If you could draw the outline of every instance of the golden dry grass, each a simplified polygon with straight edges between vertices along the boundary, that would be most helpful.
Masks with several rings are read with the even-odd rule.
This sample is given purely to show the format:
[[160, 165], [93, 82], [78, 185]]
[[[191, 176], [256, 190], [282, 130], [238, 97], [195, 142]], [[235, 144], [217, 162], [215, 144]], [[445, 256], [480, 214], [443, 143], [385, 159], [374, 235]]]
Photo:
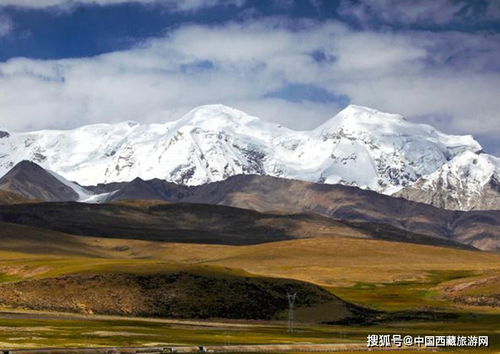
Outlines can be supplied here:
[[160, 245], [154, 249], [142, 248], [142, 252], [148, 253], [152, 257], [183, 263], [201, 263], [240, 268], [248, 272], [261, 275], [286, 277], [313, 282], [325, 286], [336, 286], [362, 282], [388, 282], [419, 279], [425, 277], [429, 271], [465, 270], [482, 272], [487, 271], [498, 271], [500, 267], [500, 255], [492, 253], [461, 250], [439, 247], [375, 240], [339, 237], [337, 238], [316, 238], [286, 241], [250, 246], [225, 246], [182, 244], [173, 243]]
[[[112, 239], [92, 237], [81, 237], [19, 225], [3, 224], [4, 228], [0, 231], [0, 282], [49, 277], [77, 273], [123, 272], [136, 273], [156, 273], [186, 270], [211, 274], [284, 277], [312, 282], [326, 287], [346, 300], [385, 310], [413, 309], [428, 306], [441, 307], [443, 303], [427, 297], [428, 292], [443, 292], [443, 285], [454, 286], [473, 280], [488, 278], [500, 272], [500, 254], [368, 239], [361, 234], [347, 233], [347, 229], [324, 229], [335, 233], [336, 237], [319, 237], [277, 242], [248, 246], [231, 246], [153, 242], [125, 239]], [[498, 309], [474, 309], [473, 317], [464, 319], [453, 327], [454, 323], [416, 323], [407, 331], [420, 333], [424, 330], [441, 334], [445, 325], [448, 330], [462, 333], [475, 333], [479, 330], [492, 335], [492, 341], [498, 338], [497, 319]], [[67, 320], [58, 327], [51, 323], [42, 323], [57, 329], [52, 338], [45, 334], [35, 335], [43, 339], [32, 346], [53, 345], [55, 339], [59, 338], [60, 344], [83, 343], [88, 339], [88, 323], [81, 323], [81, 332], [68, 330]], [[401, 324], [394, 324], [398, 327], [319, 327], [318, 334], [300, 340], [327, 342], [339, 334], [329, 332], [357, 331], [349, 337], [361, 342], [370, 331], [401, 331]], [[166, 332], [162, 323], [161, 336], [154, 340], [165, 340], [165, 333], [181, 342], [202, 342], [208, 338], [214, 338], [213, 330], [183, 333], [177, 327]], [[283, 341], [283, 335], [272, 333], [253, 335], [248, 331], [241, 331], [241, 342], [251, 341], [267, 343]], [[113, 337], [118, 346], [152, 341], [149, 335], [144, 337], [128, 336]], [[498, 291], [496, 282], [472, 287], [467, 291], [494, 293]], [[18, 343], [18, 329], [0, 334], [0, 342]], [[131, 325], [126, 329], [113, 323], [106, 323], [105, 329], [118, 332], [130, 331]], [[90, 335], [92, 345], [98, 345], [109, 339]], [[434, 277], [442, 277], [434, 283], [420, 285]], [[6, 326], [12, 326], [13, 320], [7, 319]], [[463, 277], [452, 281], [454, 274]], [[31, 319], [26, 325], [33, 326]]]
[[[38, 263], [48, 262], [49, 255], [73, 259], [76, 268], [84, 270], [86, 262], [94, 265], [89, 268], [94, 268], [100, 264], [118, 264], [125, 268], [141, 268], [141, 263], [148, 267], [161, 261], [171, 264], [188, 265], [208, 265], [239, 269], [258, 275], [282, 277], [308, 281], [325, 286], [346, 286], [361, 282], [375, 283], [401, 281], [411, 281], [425, 278], [430, 271], [469, 271], [481, 273], [500, 271], [500, 255], [494, 253], [462, 250], [432, 246], [367, 239], [360, 234], [334, 237], [320, 237], [285, 241], [246, 246], [234, 246], [154, 242], [146, 241], [73, 236], [61, 233], [12, 224], [7, 224], [9, 228], [0, 230], [0, 259], [25, 258], [36, 258]], [[92, 261], [78, 261], [84, 258], [92, 258]], [[22, 257], [23, 253], [32, 255]], [[59, 270], [64, 273], [64, 266]]]
[[[115, 239], [75, 236], [23, 226], [9, 224], [8, 232], [0, 232], [0, 282], [81, 273], [121, 272], [136, 273], [158, 273], [185, 270], [201, 272], [287, 278], [311, 282], [325, 287], [349, 301], [381, 309], [410, 309], [425, 306], [439, 307], [446, 303], [444, 287], [439, 284], [458, 278], [460, 282], [479, 277], [490, 277], [500, 271], [500, 255], [494, 253], [367, 239], [360, 235], [300, 239], [247, 246], [232, 246], [157, 242], [123, 239]], [[487, 291], [490, 296], [497, 292], [489, 286], [479, 288]]]

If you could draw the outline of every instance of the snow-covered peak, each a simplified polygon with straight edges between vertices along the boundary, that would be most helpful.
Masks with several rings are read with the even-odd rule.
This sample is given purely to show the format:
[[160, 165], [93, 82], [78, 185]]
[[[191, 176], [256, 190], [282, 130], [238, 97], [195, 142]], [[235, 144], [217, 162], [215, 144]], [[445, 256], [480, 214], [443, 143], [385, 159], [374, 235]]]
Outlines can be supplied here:
[[127, 181], [139, 177], [145, 180], [159, 178], [181, 184], [196, 185], [217, 181], [239, 174], [259, 174], [324, 183], [341, 183], [391, 194], [434, 172], [461, 153], [481, 151], [481, 146], [470, 136], [457, 136], [444, 134], [430, 126], [406, 121], [401, 115], [385, 113], [366, 107], [351, 105], [317, 128], [309, 131], [294, 131], [260, 119], [237, 109], [218, 104], [197, 107], [178, 120], [156, 124], [139, 124], [135, 122], [125, 122], [114, 124], [96, 124], [65, 131], [42, 131], [11, 134], [9, 139], [0, 139], [0, 176], [21, 160], [30, 160], [80, 185]]
[[251, 116], [240, 110], [221, 104], [214, 104], [210, 105], [204, 105], [194, 108], [176, 122], [180, 125], [191, 125], [200, 126], [210, 124], [212, 129], [216, 129], [218, 124], [224, 125], [227, 124], [247, 124], [253, 121], [259, 121], [259, 118]]
[[171, 132], [175, 133], [179, 132], [183, 134], [187, 133], [191, 134], [212, 133], [227, 135], [234, 135], [247, 136], [255, 139], [268, 141], [274, 137], [283, 134], [289, 130], [277, 124], [264, 121], [257, 117], [249, 115], [243, 111], [227, 106], [220, 104], [206, 105], [197, 107], [186, 114], [180, 119], [171, 123]]
[[396, 114], [385, 113], [372, 108], [351, 104], [314, 130], [324, 134], [341, 129], [352, 132], [368, 130], [375, 125], [378, 129], [382, 128], [386, 130], [391, 127], [394, 132], [396, 127], [404, 125], [406, 122], [402, 115]]
[[335, 117], [335, 119], [340, 119], [344, 121], [351, 121], [363, 123], [381, 123], [388, 120], [391, 121], [405, 121], [404, 117], [400, 114], [396, 114], [383, 112], [373, 108], [357, 105], [351, 104], [338, 113]]
[[175, 129], [187, 126], [215, 131], [219, 130], [236, 129], [241, 127], [258, 128], [266, 127], [269, 123], [263, 121], [257, 117], [249, 115], [242, 111], [231, 107], [220, 104], [216, 104], [212, 105], [206, 105], [200, 106], [190, 111], [175, 123]]
[[424, 177], [425, 183], [423, 183], [422, 188], [427, 189], [431, 188], [433, 184], [440, 180], [444, 183], [449, 183], [453, 181], [458, 184], [463, 188], [464, 186], [471, 191], [475, 190], [480, 191], [486, 184], [490, 182], [493, 176], [500, 174], [500, 159], [484, 153], [480, 154], [469, 151], [465, 151], [456, 156], [437, 170], [428, 176]]
[[412, 185], [400, 191], [396, 195], [412, 200], [432, 204], [438, 207], [457, 210], [486, 209], [498, 209], [500, 205], [500, 196], [498, 192], [500, 180], [500, 159], [484, 153], [475, 153], [471, 151], [464, 151], [427, 176], [423, 176]]
[[[436, 149], [441, 150], [447, 160], [464, 151], [469, 151], [478, 152], [482, 151], [481, 145], [470, 135], [464, 135], [460, 136], [445, 134], [431, 126], [426, 124], [420, 124], [409, 122], [401, 115], [381, 112], [375, 109], [354, 105], [350, 105], [335, 116], [314, 130], [324, 139], [330, 138], [339, 135], [345, 136], [353, 139], [360, 139], [366, 141], [384, 141], [390, 144], [397, 140], [405, 144], [410, 144], [424, 148], [426, 146], [433, 145]], [[422, 150], [416, 152], [422, 154]]]

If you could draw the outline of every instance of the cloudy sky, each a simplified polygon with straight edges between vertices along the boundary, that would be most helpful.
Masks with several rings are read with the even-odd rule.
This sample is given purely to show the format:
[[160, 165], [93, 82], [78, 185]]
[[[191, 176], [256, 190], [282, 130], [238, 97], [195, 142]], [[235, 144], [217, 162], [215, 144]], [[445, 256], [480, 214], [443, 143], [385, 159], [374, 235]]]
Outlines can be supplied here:
[[89, 123], [131, 120], [142, 122], [162, 122], [178, 118], [200, 104], [222, 103], [295, 129], [311, 129], [326, 120], [351, 103], [405, 115], [411, 121], [429, 123], [448, 133], [473, 134], [489, 152], [500, 156], [500, 56], [500, 1], [491, 0], [137, 0], [0, 0], [0, 128], [17, 131], [53, 128], [72, 128]]

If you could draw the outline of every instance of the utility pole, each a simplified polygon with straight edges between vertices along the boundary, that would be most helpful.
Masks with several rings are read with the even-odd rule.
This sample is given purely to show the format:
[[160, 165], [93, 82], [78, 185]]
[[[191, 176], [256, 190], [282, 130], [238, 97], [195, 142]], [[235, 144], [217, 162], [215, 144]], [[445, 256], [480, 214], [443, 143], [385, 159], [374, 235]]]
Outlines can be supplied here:
[[288, 302], [289, 306], [288, 319], [288, 331], [289, 333], [293, 333], [294, 329], [295, 316], [294, 311], [294, 306], [297, 295], [297, 293], [292, 293], [294, 294], [287, 294]]

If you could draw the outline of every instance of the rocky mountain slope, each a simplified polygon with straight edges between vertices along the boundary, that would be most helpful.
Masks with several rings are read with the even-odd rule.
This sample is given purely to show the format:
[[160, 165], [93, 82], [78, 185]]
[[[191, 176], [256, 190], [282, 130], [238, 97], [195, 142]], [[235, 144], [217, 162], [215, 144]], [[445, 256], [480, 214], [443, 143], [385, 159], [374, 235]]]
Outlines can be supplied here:
[[477, 210], [500, 209], [500, 159], [484, 154], [477, 154], [467, 151], [458, 155], [430, 175], [421, 177], [413, 184], [399, 191], [394, 195], [412, 200], [433, 205], [442, 208], [456, 210]]
[[36, 201], [18, 194], [11, 192], [7, 190], [0, 189], [0, 204], [13, 204], [26, 203], [33, 202]]
[[64, 201], [77, 200], [84, 196], [78, 192], [84, 189], [73, 183], [69, 182], [34, 163], [29, 161], [21, 161], [0, 179], [0, 189], [4, 191], [8, 191], [25, 197], [26, 198], [36, 199], [44, 201]]
[[[121, 189], [109, 195], [109, 200], [149, 199], [225, 205], [261, 211], [275, 211], [315, 213], [339, 220], [377, 224], [382, 232], [388, 233], [387, 225], [397, 228], [400, 235], [402, 229], [412, 233], [457, 241], [485, 250], [500, 250], [500, 211], [452, 211], [385, 195], [349, 186], [322, 184], [264, 176], [251, 176], [239, 175], [221, 181], [194, 187], [182, 186], [159, 180], [144, 181], [136, 180], [120, 187]], [[136, 198], [141, 194], [145, 198]], [[154, 190], [154, 196], [149, 195]]]
[[[134, 122], [92, 125], [66, 131], [42, 131], [23, 133], [4, 132], [0, 139], [0, 175], [7, 172], [17, 163], [23, 160], [33, 161], [67, 179], [83, 185], [130, 181], [138, 177], [144, 180], [157, 178], [184, 185], [200, 185], [226, 179], [231, 176], [242, 174], [266, 175], [308, 181], [318, 183], [352, 185], [390, 195], [430, 176], [464, 153], [476, 155], [481, 159], [493, 159], [481, 152], [482, 148], [472, 137], [447, 135], [427, 125], [409, 123], [401, 115], [384, 113], [369, 108], [351, 105], [317, 128], [309, 131], [295, 131], [263, 121], [238, 110], [221, 105], [209, 105], [196, 108], [177, 121], [160, 124], [141, 125]], [[466, 200], [476, 197], [470, 191], [482, 186], [478, 185], [473, 188], [468, 186], [457, 195], [459, 208], [466, 209], [472, 204]], [[491, 200], [474, 207], [500, 208], [497, 203], [497, 191], [493, 189], [482, 194]], [[421, 197], [405, 191], [402, 195], [416, 200], [429, 201], [437, 206], [450, 205], [432, 197]], [[468, 169], [481, 172], [482, 165], [469, 164]], [[82, 201], [90, 196], [80, 196]]]
[[[16, 166], [17, 174], [9, 174], [12, 184], [19, 185], [19, 181], [12, 176], [24, 176], [33, 170], [37, 171], [37, 175], [44, 178], [21, 179], [27, 186], [35, 185], [39, 200], [62, 201], [73, 200], [79, 194], [88, 203], [106, 203], [122, 201], [144, 200], [223, 205], [265, 212], [294, 213], [313, 213], [340, 220], [371, 225], [370, 232], [377, 228], [385, 239], [409, 242], [419, 242], [423, 235], [443, 241], [453, 241], [485, 250], [498, 250], [500, 246], [500, 211], [452, 211], [385, 195], [355, 187], [314, 183], [259, 175], [241, 175], [230, 177], [222, 181], [196, 186], [184, 186], [158, 179], [147, 181], [137, 178], [130, 182], [103, 184], [84, 188], [63, 179], [53, 178], [61, 184], [54, 184], [66, 192], [68, 188], [75, 188], [73, 193], [59, 195], [60, 199], [55, 199], [53, 193], [53, 183], [39, 183], [52, 176], [51, 172], [45, 171], [32, 163], [23, 163]], [[66, 215], [65, 207], [72, 209], [67, 216], [53, 222], [59, 227], [69, 222], [69, 226], [75, 227], [81, 231], [80, 219], [90, 218], [94, 223], [100, 220], [100, 216], [84, 214], [91, 210], [102, 209], [102, 216], [117, 208], [112, 205], [94, 206], [74, 203], [55, 210], [33, 206], [31, 208], [42, 224], [50, 221], [45, 214]], [[17, 212], [13, 205], [2, 211], [2, 218], [10, 213], [13, 217], [20, 216], [25, 223], [27, 215]], [[116, 224], [115, 237], [124, 237], [124, 230], [118, 227], [128, 220], [116, 220], [112, 222], [106, 219], [103, 223]], [[139, 230], [150, 230], [150, 220], [146, 217], [140, 227], [129, 230], [135, 236]], [[177, 221], [175, 217], [167, 220], [159, 219], [152, 224], [159, 225], [166, 222], [167, 228]], [[137, 210], [128, 216], [135, 220], [142, 214]], [[102, 236], [98, 227], [91, 235]], [[74, 230], [57, 228], [55, 230], [71, 232]], [[3, 219], [4, 221], [17, 222], [13, 219]], [[202, 232], [209, 236], [209, 229]], [[33, 193], [26, 196], [33, 198]], [[75, 212], [82, 211], [81, 215]]]

